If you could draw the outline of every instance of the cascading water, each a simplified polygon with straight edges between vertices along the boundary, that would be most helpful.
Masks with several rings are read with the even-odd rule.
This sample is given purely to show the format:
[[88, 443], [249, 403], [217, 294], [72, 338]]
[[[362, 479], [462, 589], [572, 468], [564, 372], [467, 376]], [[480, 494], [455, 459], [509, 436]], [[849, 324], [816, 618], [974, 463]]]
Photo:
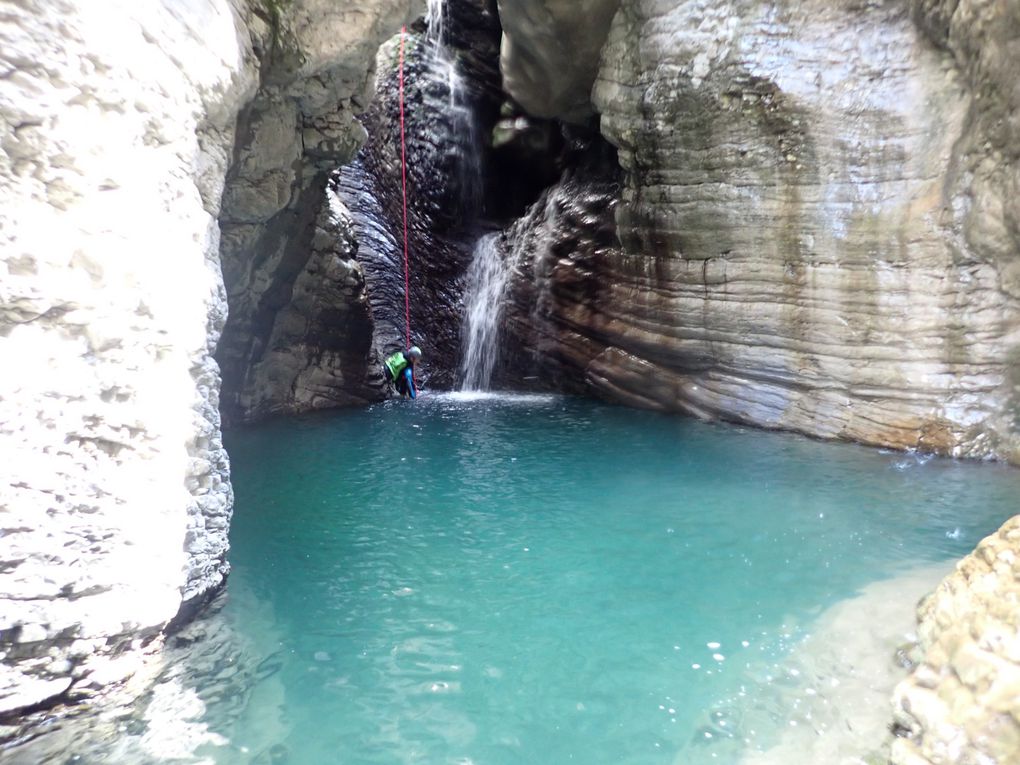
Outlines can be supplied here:
[[511, 265], [510, 261], [503, 258], [498, 243], [499, 234], [484, 235], [476, 244], [472, 262], [467, 273], [467, 284], [465, 294], [465, 313], [462, 333], [464, 350], [461, 364], [462, 378], [461, 391], [483, 391], [489, 388], [492, 372], [499, 354], [499, 335]]
[[426, 38], [429, 43], [437, 48], [442, 47], [444, 43], [444, 26], [445, 0], [427, 0], [426, 24], [427, 28]]
[[475, 118], [467, 89], [463, 78], [458, 70], [457, 62], [446, 42], [446, 11], [445, 0], [428, 0], [426, 19], [427, 29], [426, 38], [429, 48], [429, 64], [431, 75], [437, 86], [447, 92], [446, 116], [450, 124], [449, 136], [452, 143], [451, 148], [456, 154], [456, 179], [463, 217], [471, 219], [477, 211], [481, 176], [480, 143]]

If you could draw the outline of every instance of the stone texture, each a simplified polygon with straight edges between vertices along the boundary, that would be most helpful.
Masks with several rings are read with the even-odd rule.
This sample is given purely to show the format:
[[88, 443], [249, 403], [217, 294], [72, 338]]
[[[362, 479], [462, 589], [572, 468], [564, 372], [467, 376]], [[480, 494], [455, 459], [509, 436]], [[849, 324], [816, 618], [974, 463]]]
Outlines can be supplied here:
[[[1017, 419], [1020, 319], [1015, 282], [1020, 248], [1017, 186], [1020, 6], [1006, 2], [730, 3], [723, 5], [624, 1], [607, 41], [594, 97], [604, 135], [617, 146], [625, 179], [618, 193], [611, 177], [567, 177], [507, 233], [505, 246], [516, 267], [509, 324], [517, 356], [507, 366], [521, 374], [540, 373], [559, 387], [629, 403], [874, 444], [1020, 462]], [[897, 693], [896, 765], [999, 764], [1020, 761], [1018, 726], [1018, 520], [1014, 519], [977, 549], [921, 608], [924, 662]]]
[[[211, 753], [218, 762], [242, 762], [253, 765], [280, 762], [272, 756], [285, 751], [286, 723], [270, 710], [282, 710], [284, 690], [275, 675], [281, 666], [273, 613], [250, 592], [236, 592], [233, 586], [229, 594], [221, 590], [201, 616], [170, 636], [160, 636], [144, 648], [132, 662], [132, 676], [122, 685], [107, 685], [89, 705], [77, 705], [58, 718], [47, 712], [30, 713], [23, 718], [23, 733], [2, 748], [4, 765], [35, 765], [71, 761], [95, 763], [209, 763]], [[259, 733], [245, 741], [246, 752], [227, 737], [239, 720], [252, 713], [261, 715], [257, 727], [246, 721], [247, 729], [257, 728]], [[221, 611], [228, 597], [244, 599], [247, 624], [243, 634]]]
[[503, 30], [500, 61], [505, 90], [533, 116], [562, 119], [569, 122], [584, 122], [595, 113], [589, 95], [598, 70], [600, 54], [612, 20], [621, 0], [500, 0], [498, 4]]
[[[615, 400], [821, 436], [963, 456], [1020, 459], [1016, 414], [1020, 305], [1010, 284], [1017, 266], [1014, 218], [1006, 188], [982, 183], [974, 167], [988, 165], [989, 178], [1009, 175], [991, 143], [968, 155], [973, 126], [1002, 112], [1006, 96], [991, 78], [972, 85], [958, 63], [925, 39], [902, 1], [775, 4], [744, 0], [722, 6], [630, 0], [623, 3], [610, 30], [593, 96], [604, 135], [617, 146], [625, 176], [615, 212], [618, 250], [583, 263], [565, 247], [557, 255], [557, 279], [594, 287], [547, 301], [543, 312], [560, 336], [544, 342], [571, 356], [567, 378], [585, 380], [585, 388]], [[535, 348], [525, 329], [521, 342]]]
[[[256, 49], [263, 70], [258, 93], [239, 119], [234, 163], [227, 179], [220, 221], [223, 232], [221, 254], [230, 311], [216, 357], [223, 371], [222, 412], [227, 423], [249, 421], [269, 414], [377, 400], [383, 396], [383, 380], [370, 343], [372, 328], [353, 318], [355, 313], [335, 301], [351, 298], [354, 305], [365, 302], [362, 293], [339, 294], [334, 278], [323, 279], [322, 227], [318, 223], [329, 175], [355, 155], [367, 135], [357, 118], [372, 98], [372, 70], [379, 45], [424, 5], [418, 0], [382, 0], [356, 5], [305, 0], [294, 4], [270, 5], [266, 15], [272, 31]], [[330, 268], [354, 255], [348, 240]], [[332, 324], [329, 317], [338, 312], [346, 316], [341, 324]]]
[[[262, 6], [222, 0], [98, 4], [76, 0], [25, 1], [0, 4], [0, 349], [7, 373], [0, 384], [0, 428], [4, 460], [0, 501], [0, 713], [91, 695], [131, 674], [133, 657], [177, 614], [189, 612], [224, 580], [231, 501], [227, 460], [220, 441], [218, 369], [213, 357], [228, 308], [220, 270], [220, 203], [244, 225], [225, 231], [224, 246], [235, 254], [237, 241], [257, 242], [264, 217], [307, 187], [293, 181], [296, 147], [312, 164], [350, 155], [362, 135], [347, 108], [363, 91], [378, 42], [408, 17], [410, 0], [368, 2], [355, 9], [309, 0]], [[314, 265], [295, 268], [286, 320], [290, 339], [302, 335], [296, 324], [332, 321], [307, 298], [316, 288], [344, 301], [357, 292], [358, 273], [346, 250], [337, 255], [315, 239]], [[325, 381], [314, 369], [298, 376], [312, 396]], [[343, 228], [342, 212], [320, 219], [320, 232]], [[312, 235], [321, 197], [307, 210]], [[342, 316], [356, 322], [357, 302]], [[234, 147], [239, 112], [242, 141]], [[224, 194], [230, 164], [237, 167]], [[246, 155], [247, 139], [259, 149]]]
[[924, 651], [922, 663], [896, 690], [894, 702], [900, 737], [895, 740], [891, 761], [897, 765], [964, 765], [992, 763], [1003, 765], [1020, 761], [1020, 554], [1020, 515], [980, 543], [918, 608], [920, 645]]
[[[404, 141], [406, 145], [411, 339], [424, 350], [418, 381], [433, 390], [453, 387], [460, 358], [463, 284], [479, 217], [486, 215], [490, 198], [499, 194], [502, 188], [489, 177], [490, 127], [496, 122], [502, 97], [497, 67], [499, 23], [487, 0], [472, 0], [449, 5], [444, 18], [444, 45], [438, 50], [422, 25], [409, 29], [405, 41], [405, 110]], [[377, 64], [376, 97], [363, 119], [371, 137], [354, 162], [340, 170], [338, 184], [341, 200], [351, 211], [359, 246], [358, 259], [364, 268], [374, 320], [376, 343], [384, 356], [405, 344], [405, 300], [403, 234], [401, 131], [399, 104], [399, 38], [393, 38], [380, 49]]]
[[332, 188], [314, 187], [314, 193], [322, 202], [308, 243], [303, 246], [308, 258], [293, 266], [298, 272], [286, 277], [289, 289], [272, 304], [274, 310], [265, 330], [264, 347], [245, 370], [246, 384], [237, 401], [248, 419], [274, 414], [371, 403], [385, 397], [384, 379], [373, 362], [373, 329], [363, 271], [355, 256], [358, 248], [350, 215]]
[[218, 205], [233, 139], [234, 116], [256, 87], [255, 60], [237, 10], [226, 2], [101, 6], [70, 1], [6, 3], [0, 11], [0, 239], [0, 351], [7, 369], [0, 394], [0, 434], [4, 442], [4, 479], [0, 484], [0, 712], [44, 702], [99, 671], [102, 658], [161, 628], [186, 601], [223, 582], [231, 496], [217, 410], [218, 373], [211, 357], [226, 310], [218, 264]]
[[[921, 646], [925, 651], [922, 666], [896, 689], [894, 706], [901, 737], [894, 742], [892, 760], [896, 765], [963, 765], [993, 763], [1002, 765], [1020, 760], [1020, 515], [980, 544], [919, 608]], [[961, 246], [998, 266], [1001, 291], [1016, 300], [1020, 237], [1020, 91], [1016, 86], [1020, 72], [1020, 7], [1017, 3], [925, 0], [913, 0], [914, 17], [934, 43], [951, 54], [974, 97], [946, 185], [952, 202], [951, 227]], [[1017, 420], [1017, 385], [1020, 367], [1014, 341], [1006, 383], [1013, 386], [1009, 408], [1015, 433]], [[1007, 329], [1016, 337], [1016, 323]]]

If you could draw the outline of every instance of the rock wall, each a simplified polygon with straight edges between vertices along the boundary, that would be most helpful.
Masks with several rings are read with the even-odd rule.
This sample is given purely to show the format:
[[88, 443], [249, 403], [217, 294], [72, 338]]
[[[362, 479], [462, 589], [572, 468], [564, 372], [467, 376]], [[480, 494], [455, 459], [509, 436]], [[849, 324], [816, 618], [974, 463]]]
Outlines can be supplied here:
[[[963, 456], [1020, 459], [1017, 374], [1020, 343], [1014, 159], [984, 133], [1005, 124], [1017, 70], [1005, 53], [1009, 32], [998, 31], [1001, 65], [971, 72], [929, 41], [900, 0], [869, 4], [816, 2], [781, 4], [744, 0], [709, 9], [701, 3], [625, 0], [613, 21], [592, 95], [604, 135], [617, 147], [625, 177], [615, 214], [619, 248], [599, 261], [597, 294], [553, 299], [543, 310], [554, 326], [572, 326], [561, 345], [574, 348], [569, 375], [585, 379], [587, 390], [625, 402], [842, 439]], [[564, 251], [555, 268], [567, 283], [587, 278], [591, 267]], [[983, 12], [992, 28], [1006, 4], [991, 4]], [[522, 344], [533, 346], [521, 314]]]
[[1006, 764], [1020, 761], [1020, 554], [1020, 515], [978, 545], [919, 607], [919, 638], [924, 653], [921, 665], [897, 687], [894, 698], [898, 737], [894, 741], [891, 760], [894, 765], [961, 765], [972, 763]]
[[[224, 580], [231, 493], [219, 429], [219, 374], [212, 356], [225, 321], [226, 303], [219, 262], [221, 207], [236, 214], [246, 196], [264, 217], [272, 208], [258, 193], [271, 186], [281, 208], [301, 184], [288, 180], [295, 169], [285, 146], [302, 145], [304, 157], [342, 156], [359, 136], [355, 123], [327, 107], [338, 94], [353, 101], [367, 77], [378, 40], [398, 27], [412, 4], [407, 0], [367, 3], [352, 11], [312, 0], [262, 6], [222, 0], [97, 4], [79, 0], [6, 3], [0, 15], [0, 348], [7, 372], [0, 384], [0, 433], [4, 441], [4, 477], [0, 489], [0, 714], [83, 697], [132, 671], [131, 652]], [[315, 246], [324, 290], [357, 289], [357, 271]], [[297, 269], [289, 322], [323, 320], [303, 309], [311, 268]], [[234, 149], [238, 113], [243, 136], [257, 135], [260, 153]], [[223, 246], [239, 258], [238, 232], [230, 229]], [[232, 162], [237, 168], [225, 196], [225, 179]], [[321, 231], [343, 217], [320, 218]]]
[[589, 94], [598, 70], [600, 54], [613, 18], [621, 0], [499, 0], [499, 14], [504, 29], [499, 59], [505, 88], [531, 115], [583, 123], [594, 114]]
[[[434, 389], [454, 387], [460, 357], [463, 282], [480, 218], [485, 216], [489, 192], [500, 194], [499, 184], [489, 185], [490, 131], [497, 118], [502, 95], [497, 63], [500, 26], [491, 0], [465, 0], [447, 5], [444, 21], [444, 44], [439, 50], [424, 26], [410, 28], [404, 40], [404, 136], [408, 209], [410, 312], [411, 340], [424, 350], [418, 381]], [[338, 172], [339, 197], [352, 213], [359, 246], [358, 259], [365, 270], [377, 341], [383, 356], [405, 345], [405, 299], [402, 196], [403, 176], [399, 81], [400, 37], [389, 40], [379, 51], [375, 98], [363, 119], [370, 136], [355, 161]]]
[[[228, 423], [256, 419], [272, 413], [289, 412], [377, 400], [384, 396], [383, 380], [371, 348], [371, 323], [360, 273], [339, 294], [333, 278], [318, 278], [334, 268], [359, 270], [350, 241], [336, 257], [323, 254], [319, 218], [329, 174], [352, 159], [368, 135], [356, 116], [370, 104], [375, 56], [379, 47], [421, 3], [410, 0], [377, 0], [356, 6], [307, 1], [293, 5], [269, 6], [268, 17], [273, 32], [257, 50], [263, 70], [258, 94], [239, 118], [234, 162], [227, 180], [220, 219], [223, 235], [221, 253], [230, 311], [217, 354], [223, 373], [222, 412]], [[362, 306], [363, 310], [340, 308], [345, 320], [333, 323], [338, 298]]]
[[[918, 609], [924, 659], [916, 671], [898, 687], [894, 700], [899, 736], [893, 745], [892, 762], [896, 765], [951, 765], [980, 762], [1009, 763], [1020, 759], [1020, 515], [980, 544]], [[950, 54], [975, 97], [967, 116], [967, 126], [954, 154], [956, 164], [947, 184], [952, 201], [952, 222], [959, 237], [972, 250], [1000, 267], [1002, 291], [1016, 300], [1020, 242], [1020, 89], [1015, 88], [1020, 68], [1016, 51], [1020, 33], [1020, 7], [1013, 3], [914, 1], [914, 17], [936, 45]], [[1008, 372], [1015, 392], [1020, 365], [1015, 354]], [[1016, 397], [1014, 392], [1012, 415], [1016, 424]]]
[[[745, 1], [709, 8], [700, 3], [624, 0], [609, 35], [593, 97], [605, 136], [617, 146], [625, 179], [617, 192], [610, 178], [567, 176], [506, 234], [505, 247], [516, 268], [509, 324], [523, 374], [535, 368], [557, 385], [629, 403], [868, 443], [1020, 462], [1020, 307], [1017, 283], [1020, 226], [1019, 5], [1002, 2], [761, 3]], [[1020, 762], [1020, 652], [1017, 593], [1020, 528], [1015, 518], [981, 544], [920, 608], [923, 663], [896, 693], [895, 765]]]

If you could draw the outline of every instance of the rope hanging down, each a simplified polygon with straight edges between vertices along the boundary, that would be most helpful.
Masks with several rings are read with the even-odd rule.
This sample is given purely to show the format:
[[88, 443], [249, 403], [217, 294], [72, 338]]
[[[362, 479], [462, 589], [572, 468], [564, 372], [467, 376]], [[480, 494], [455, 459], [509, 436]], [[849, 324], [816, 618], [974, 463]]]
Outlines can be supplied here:
[[404, 47], [406, 31], [406, 25], [401, 30], [399, 62], [399, 99], [402, 181], [403, 223], [404, 268], [405, 284], [405, 331], [406, 339], [405, 348], [411, 347], [410, 330], [409, 301], [408, 230], [407, 199], [406, 146], [405, 135], [404, 108]]

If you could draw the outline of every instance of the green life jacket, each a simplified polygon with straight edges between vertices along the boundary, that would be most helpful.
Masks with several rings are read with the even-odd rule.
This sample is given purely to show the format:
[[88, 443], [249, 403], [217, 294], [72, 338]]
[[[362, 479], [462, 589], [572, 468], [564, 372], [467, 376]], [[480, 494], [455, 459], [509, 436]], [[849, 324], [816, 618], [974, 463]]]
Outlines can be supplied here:
[[397, 351], [385, 360], [385, 365], [391, 376], [391, 380], [395, 382], [403, 372], [409, 364], [402, 351]]

